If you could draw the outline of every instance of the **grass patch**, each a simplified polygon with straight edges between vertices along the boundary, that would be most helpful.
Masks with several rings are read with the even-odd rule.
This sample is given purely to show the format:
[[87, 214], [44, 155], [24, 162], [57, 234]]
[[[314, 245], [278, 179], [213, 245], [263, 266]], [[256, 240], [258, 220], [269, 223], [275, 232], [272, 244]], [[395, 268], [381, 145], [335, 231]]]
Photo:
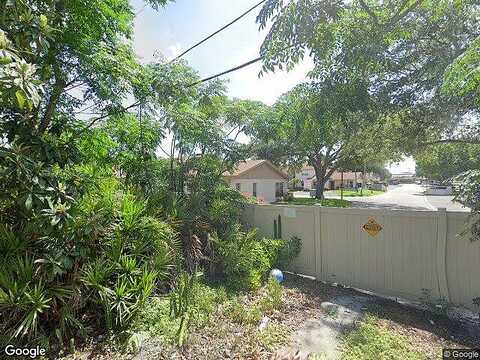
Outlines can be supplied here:
[[287, 204], [296, 205], [314, 205], [321, 204], [321, 206], [328, 207], [339, 207], [343, 208], [351, 206], [351, 202], [346, 200], [334, 199], [326, 199], [320, 200], [313, 198], [293, 198], [287, 202]]
[[[170, 301], [168, 297], [157, 297], [151, 300], [139, 318], [135, 327], [137, 331], [146, 332], [154, 336], [158, 336], [168, 343], [174, 343], [180, 323], [180, 318], [172, 318], [170, 311]], [[200, 328], [205, 326], [213, 320], [212, 316], [220, 305], [227, 302], [228, 297], [224, 287], [214, 288], [204, 284], [200, 283], [195, 285], [193, 293], [192, 304], [191, 325], [195, 328]]]
[[358, 328], [347, 335], [344, 340], [344, 347], [342, 359], [351, 360], [371, 359], [386, 360], [400, 360], [407, 359], [416, 360], [425, 359], [425, 356], [418, 352], [412, 350], [406, 337], [392, 332], [387, 329], [378, 327], [376, 318], [369, 315], [366, 319]]
[[[343, 192], [344, 196], [349, 197], [365, 197], [379, 195], [384, 193], [384, 191], [376, 190], [365, 189], [364, 188], [363, 193], [359, 190], [358, 191], [352, 190], [344, 190]], [[335, 194], [339, 196], [341, 195], [341, 191], [339, 190], [334, 190]]]
[[264, 288], [260, 297], [257, 298], [255, 302], [246, 304], [240, 296], [234, 297], [225, 304], [225, 315], [233, 321], [233, 322], [244, 325], [258, 325], [264, 315], [272, 313], [281, 309], [283, 305], [282, 295], [283, 291], [283, 286], [273, 279], [269, 279], [268, 283]]
[[263, 330], [258, 332], [257, 341], [267, 350], [271, 352], [275, 351], [278, 348], [287, 343], [289, 338], [291, 334], [291, 330], [285, 325], [279, 323], [273, 322]]

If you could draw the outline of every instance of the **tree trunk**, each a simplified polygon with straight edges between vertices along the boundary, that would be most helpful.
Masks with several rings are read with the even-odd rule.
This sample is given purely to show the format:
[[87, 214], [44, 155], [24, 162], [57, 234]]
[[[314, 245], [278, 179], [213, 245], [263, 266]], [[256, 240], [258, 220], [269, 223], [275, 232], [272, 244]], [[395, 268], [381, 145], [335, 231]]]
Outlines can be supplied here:
[[325, 183], [327, 179], [326, 174], [326, 168], [320, 164], [318, 163], [313, 165], [315, 172], [316, 179], [315, 194], [315, 198], [318, 199], [323, 199], [324, 189]]
[[44, 115], [39, 126], [39, 132], [44, 133], [50, 124], [53, 117], [54, 117], [59, 98], [63, 91], [65, 86], [66, 85], [64, 81], [57, 81], [53, 89], [48, 102]]
[[363, 196], [363, 190], [366, 185], [365, 174], [365, 170], [366, 166], [364, 165], [362, 173], [362, 181], [361, 196]]
[[343, 200], [343, 196], [344, 182], [344, 171], [342, 168], [341, 173], [341, 186], [340, 184], [341, 192], [341, 200]]
[[65, 76], [59, 65], [55, 61], [56, 56], [56, 52], [55, 47], [51, 46], [48, 52], [48, 57], [52, 62], [55, 79], [46, 107], [45, 112], [40, 122], [38, 129], [39, 133], [43, 134], [47, 129], [51, 122], [55, 114], [60, 97], [64, 90], [67, 85], [65, 80]]

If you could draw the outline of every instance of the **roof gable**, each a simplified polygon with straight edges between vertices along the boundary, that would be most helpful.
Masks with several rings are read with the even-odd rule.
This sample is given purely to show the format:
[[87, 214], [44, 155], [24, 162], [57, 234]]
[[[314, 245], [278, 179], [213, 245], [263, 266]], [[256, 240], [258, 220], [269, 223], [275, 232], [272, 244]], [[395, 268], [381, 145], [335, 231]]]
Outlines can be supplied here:
[[239, 163], [233, 171], [229, 172], [225, 172], [223, 175], [229, 178], [269, 178], [288, 179], [288, 175], [283, 172], [267, 160], [247, 160]]

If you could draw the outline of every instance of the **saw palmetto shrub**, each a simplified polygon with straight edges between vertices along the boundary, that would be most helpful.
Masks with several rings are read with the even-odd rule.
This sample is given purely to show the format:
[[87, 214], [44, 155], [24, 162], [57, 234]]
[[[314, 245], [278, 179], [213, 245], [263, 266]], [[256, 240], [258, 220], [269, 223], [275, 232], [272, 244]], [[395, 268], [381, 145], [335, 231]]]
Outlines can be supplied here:
[[[0, 228], [0, 330], [2, 343], [41, 344], [50, 348], [70, 344], [91, 333], [115, 331], [118, 336], [132, 323], [150, 295], [159, 288], [168, 275], [178, 253], [176, 234], [168, 224], [146, 215], [144, 201], [122, 186], [119, 180], [111, 176], [105, 176], [91, 183], [88, 190], [70, 205], [69, 217], [58, 220], [45, 210], [31, 216], [30, 223], [8, 224], [5, 220]], [[57, 208], [54, 213], [56, 217], [60, 212]]]
[[300, 241], [297, 237], [290, 240], [259, 238], [255, 229], [245, 232], [241, 230], [239, 224], [233, 228], [233, 230], [224, 237], [214, 236], [214, 245], [216, 252], [216, 260], [220, 265], [224, 279], [231, 288], [239, 290], [255, 290], [259, 288], [266, 279], [270, 270], [279, 264], [288, 264], [292, 258], [298, 255]]

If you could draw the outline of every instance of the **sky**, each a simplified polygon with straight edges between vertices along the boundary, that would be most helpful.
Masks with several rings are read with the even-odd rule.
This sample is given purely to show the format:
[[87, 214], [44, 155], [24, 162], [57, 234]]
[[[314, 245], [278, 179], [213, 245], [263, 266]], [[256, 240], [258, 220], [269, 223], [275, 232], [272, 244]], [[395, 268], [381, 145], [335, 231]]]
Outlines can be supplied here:
[[[197, 42], [226, 24], [260, 1], [258, 0], [178, 0], [156, 11], [147, 6], [140, 0], [131, 0], [132, 5], [138, 13], [135, 21], [134, 48], [138, 56], [146, 63], [155, 60], [156, 54], [160, 54], [170, 60]], [[258, 57], [259, 49], [267, 31], [260, 31], [255, 19], [260, 8], [257, 8], [239, 21], [214, 37], [185, 55], [184, 58], [203, 78], [234, 67]], [[278, 97], [292, 88], [297, 84], [307, 80], [306, 76], [313, 67], [312, 59], [305, 59], [289, 72], [279, 71], [258, 77], [261, 66], [259, 62], [223, 77], [228, 80], [228, 95], [231, 97], [261, 101], [269, 105], [273, 104]], [[412, 159], [408, 159], [390, 168], [390, 172], [414, 171], [415, 165]]]

